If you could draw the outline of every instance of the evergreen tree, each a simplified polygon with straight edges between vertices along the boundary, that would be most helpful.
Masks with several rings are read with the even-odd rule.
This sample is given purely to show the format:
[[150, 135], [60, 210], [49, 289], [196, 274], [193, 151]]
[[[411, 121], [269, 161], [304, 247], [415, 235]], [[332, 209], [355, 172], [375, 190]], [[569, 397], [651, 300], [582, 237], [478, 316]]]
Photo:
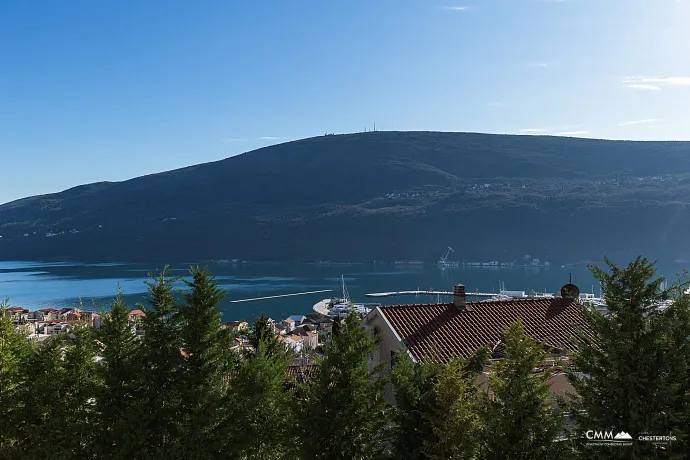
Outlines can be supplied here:
[[80, 459], [92, 458], [93, 442], [96, 435], [95, 426], [94, 396], [97, 385], [94, 364], [96, 347], [92, 332], [82, 325], [70, 331], [53, 337], [33, 348], [22, 364], [24, 383], [20, 397], [24, 403], [18, 418], [17, 449], [11, 458]]
[[425, 451], [428, 458], [435, 460], [473, 459], [477, 457], [481, 445], [480, 440], [482, 422], [479, 412], [479, 390], [475, 382], [477, 374], [473, 372], [468, 372], [467, 363], [460, 360], [455, 360], [443, 366], [434, 387], [434, 396], [436, 401], [432, 413], [427, 415], [433, 427], [433, 438], [425, 440]]
[[65, 382], [66, 372], [63, 361], [64, 345], [62, 337], [54, 336], [33, 347], [21, 364], [24, 384], [20, 390], [21, 410], [15, 420], [18, 431], [16, 450], [10, 458], [29, 459], [35, 458], [60, 459], [70, 459], [66, 446], [67, 437], [71, 435], [65, 425], [65, 400], [67, 393]]
[[561, 458], [565, 453], [562, 442], [554, 442], [563, 432], [563, 416], [554, 401], [549, 401], [549, 388], [548, 381], [552, 373], [533, 371], [545, 358], [544, 344], [535, 343], [525, 332], [522, 324], [519, 320], [504, 331], [506, 357], [492, 364], [487, 384], [493, 393], [492, 399], [484, 392], [483, 424], [485, 432], [484, 457], [488, 460], [545, 460]]
[[301, 411], [298, 418], [301, 437], [300, 459], [352, 459], [359, 460], [376, 458], [381, 454], [384, 431], [387, 421], [387, 406], [383, 399], [382, 386], [383, 380], [373, 380], [373, 373], [368, 368], [368, 355], [373, 349], [373, 340], [355, 313], [349, 313], [337, 333], [332, 335], [325, 349], [325, 357], [318, 362], [318, 376], [307, 385], [301, 403]]
[[129, 311], [120, 292], [118, 295], [112, 304], [108, 315], [104, 314], [101, 328], [96, 332], [101, 348], [100, 355], [104, 358], [97, 368], [101, 383], [97, 391], [96, 406], [99, 417], [96, 451], [99, 459], [133, 458], [140, 448], [136, 443], [138, 428], [138, 421], [135, 403], [141, 370], [140, 344], [129, 322], [128, 315]]
[[232, 340], [230, 330], [221, 328], [221, 312], [216, 308], [226, 293], [221, 290], [208, 270], [192, 267], [190, 273], [192, 280], [184, 282], [191, 290], [184, 295], [185, 301], [180, 307], [179, 314], [181, 325], [182, 346], [184, 353], [182, 399], [184, 410], [184, 426], [186, 441], [182, 446], [183, 458], [208, 458], [219, 451], [218, 426], [222, 422], [224, 415], [220, 404], [226, 392], [226, 378], [231, 368], [232, 360], [230, 348]]
[[26, 403], [19, 396], [24, 383], [22, 377], [21, 366], [22, 360], [28, 351], [27, 338], [17, 332], [8, 311], [8, 300], [0, 302], [0, 458], [8, 458], [16, 437], [17, 416], [21, 409], [21, 405]]
[[391, 379], [396, 403], [393, 413], [394, 427], [391, 434], [391, 444], [394, 458], [402, 460], [421, 460], [427, 458], [425, 451], [427, 445], [433, 445], [437, 440], [435, 436], [431, 416], [434, 412], [436, 405], [436, 395], [434, 389], [444, 365], [429, 360], [416, 365], [406, 353], [398, 353], [391, 374]]
[[99, 385], [95, 360], [98, 351], [94, 331], [90, 326], [82, 325], [76, 325], [65, 338], [66, 346], [64, 350], [64, 386], [66, 391], [63, 397], [63, 427], [69, 435], [66, 440], [71, 459], [87, 459], [93, 457], [94, 440], [101, 434], [96, 430], [98, 419], [95, 406], [96, 389]]
[[148, 291], [147, 306], [139, 305], [146, 315], [143, 319], [142, 357], [139, 364], [138, 395], [136, 402], [136, 415], [139, 419], [138, 433], [139, 439], [134, 442], [140, 447], [139, 457], [145, 459], [178, 458], [183, 435], [181, 419], [182, 411], [182, 379], [183, 365], [181, 331], [178, 315], [178, 307], [173, 290], [173, 285], [179, 279], [168, 277], [167, 266], [156, 275], [148, 274], [152, 281], [147, 281]]
[[663, 318], [666, 322], [668, 333], [666, 347], [669, 351], [667, 366], [668, 377], [672, 382], [669, 389], [673, 390], [670, 403], [674, 409], [669, 411], [669, 424], [679, 428], [674, 430], [677, 440], [668, 447], [669, 452], [688, 453], [685, 457], [678, 454], [677, 458], [690, 458], [690, 296], [686, 279], [687, 272], [668, 290], [673, 302], [670, 307], [664, 311]]
[[262, 340], [256, 344], [255, 352], [246, 356], [232, 373], [227, 406], [230, 410], [230, 416], [222, 428], [226, 445], [225, 451], [230, 458], [253, 459], [257, 460], [270, 459], [294, 458], [294, 434], [291, 430], [292, 411], [291, 404], [293, 400], [290, 393], [285, 391], [287, 354], [276, 350], [273, 345], [276, 341], [274, 336], [264, 336]]
[[[610, 430], [615, 432], [626, 431], [635, 440], [641, 435], [678, 435], [687, 430], [687, 425], [680, 425], [687, 400], [687, 382], [682, 367], [678, 373], [677, 366], [688, 362], [688, 356], [679, 356], [679, 350], [686, 354], [688, 325], [687, 307], [679, 300], [676, 306], [662, 312], [657, 311], [658, 304], [669, 297], [669, 292], [660, 289], [662, 279], [656, 277], [655, 264], [639, 257], [622, 270], [606, 259], [610, 273], [596, 267], [590, 267], [595, 277], [601, 281], [610, 314], [608, 318], [590, 309], [584, 309], [593, 336], [584, 333], [580, 334], [578, 349], [572, 359], [578, 373], [571, 373], [571, 381], [578, 395], [573, 405], [575, 419], [579, 429], [575, 436], [583, 444], [585, 430]], [[581, 444], [583, 455], [589, 458], [667, 458], [673, 451], [688, 452], [688, 445], [683, 439], [662, 447], [650, 442], [634, 442], [630, 448], [591, 448]], [[672, 325], [676, 320], [683, 320], [682, 324]]]
[[251, 333], [249, 335], [249, 343], [255, 351], [259, 349], [259, 344], [262, 344], [264, 349], [264, 353], [268, 355], [281, 354], [284, 350], [283, 346], [278, 341], [272, 324], [270, 324], [269, 319], [262, 313], [254, 322]]

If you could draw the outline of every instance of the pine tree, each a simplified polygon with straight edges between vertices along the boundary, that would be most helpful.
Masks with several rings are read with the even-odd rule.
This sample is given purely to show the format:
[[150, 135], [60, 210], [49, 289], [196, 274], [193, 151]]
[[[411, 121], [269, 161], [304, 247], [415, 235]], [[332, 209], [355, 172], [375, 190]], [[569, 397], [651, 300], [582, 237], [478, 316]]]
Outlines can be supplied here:
[[15, 420], [18, 432], [16, 438], [17, 444], [14, 454], [10, 458], [36, 458], [69, 459], [69, 453], [66, 448], [68, 433], [65, 423], [64, 404], [67, 391], [65, 382], [66, 372], [63, 361], [64, 351], [63, 337], [54, 336], [33, 347], [22, 362], [23, 385], [20, 392], [21, 410]]
[[[687, 313], [679, 302], [677, 307], [658, 313], [657, 304], [669, 297], [669, 292], [660, 289], [662, 278], [656, 278], [655, 264], [639, 257], [622, 270], [606, 259], [610, 273], [596, 267], [590, 267], [595, 277], [601, 281], [610, 314], [608, 318], [592, 310], [584, 309], [593, 336], [580, 333], [578, 349], [573, 356], [573, 363], [578, 372], [569, 375], [578, 396], [573, 405], [573, 411], [578, 428], [577, 438], [583, 445], [585, 430], [609, 430], [615, 432], [626, 431], [635, 441], [641, 434], [665, 435], [687, 431], [687, 425], [678, 425], [683, 418], [683, 401], [687, 401], [687, 381], [682, 369], [678, 372], [677, 365], [688, 362], [688, 356], [678, 356], [680, 344], [684, 354], [688, 351], [687, 341], [682, 335], [688, 332]], [[687, 442], [679, 441], [666, 446], [658, 446], [650, 442], [634, 442], [630, 448], [594, 448], [580, 447], [587, 458], [667, 458], [673, 451], [688, 452]], [[683, 324], [672, 324], [682, 318]]]
[[142, 357], [139, 366], [138, 396], [136, 402], [136, 415], [139, 419], [138, 434], [139, 438], [135, 442], [140, 448], [140, 459], [177, 458], [183, 440], [182, 425], [180, 418], [182, 413], [182, 379], [183, 365], [181, 333], [178, 314], [178, 307], [172, 286], [179, 279], [168, 277], [168, 266], [155, 275], [150, 274], [151, 281], [147, 281], [148, 293], [147, 306], [139, 305], [146, 315], [143, 319]]
[[436, 401], [432, 413], [427, 415], [433, 425], [433, 438], [425, 441], [425, 452], [428, 458], [435, 460], [473, 459], [477, 457], [480, 447], [480, 437], [482, 422], [479, 412], [479, 390], [475, 382], [477, 376], [476, 372], [468, 372], [467, 363], [461, 360], [455, 360], [443, 366], [434, 387], [434, 396]]
[[291, 430], [292, 410], [292, 396], [285, 390], [287, 354], [276, 350], [273, 345], [276, 341], [274, 336], [265, 336], [256, 345], [255, 352], [245, 356], [231, 376], [227, 404], [231, 413], [223, 427], [226, 446], [225, 450], [231, 458], [239, 458], [251, 460], [294, 458], [294, 434]]
[[393, 413], [394, 427], [391, 434], [391, 444], [394, 458], [402, 460], [421, 460], [427, 458], [425, 451], [427, 445], [433, 445], [437, 440], [435, 436], [431, 416], [436, 408], [436, 395], [434, 389], [444, 365], [433, 361], [414, 363], [406, 353], [399, 353], [391, 373], [391, 382], [393, 386], [395, 399], [395, 407]]
[[338, 332], [332, 335], [325, 349], [325, 357], [318, 362], [318, 376], [308, 384], [301, 403], [301, 410], [298, 419], [301, 436], [301, 446], [300, 459], [349, 459], [361, 460], [377, 458], [381, 452], [385, 426], [387, 422], [387, 406], [383, 399], [382, 385], [384, 381], [374, 379], [368, 368], [368, 355], [373, 349], [373, 340], [355, 313], [349, 313]]
[[93, 446], [96, 437], [99, 433], [96, 429], [98, 419], [95, 404], [96, 390], [99, 385], [95, 361], [97, 346], [94, 331], [91, 327], [84, 325], [76, 325], [65, 338], [66, 346], [64, 350], [64, 385], [66, 392], [63, 398], [63, 411], [62, 415], [63, 427], [71, 435], [66, 438], [70, 458], [77, 459], [85, 459], [92, 458]]
[[94, 396], [97, 384], [94, 366], [96, 347], [92, 331], [83, 326], [77, 326], [68, 333], [59, 334], [34, 347], [22, 363], [24, 382], [20, 396], [24, 403], [18, 417], [17, 449], [12, 458], [83, 459], [92, 458], [93, 442], [96, 435], [95, 428]]
[[180, 306], [179, 315], [181, 326], [182, 347], [184, 354], [182, 399], [184, 410], [185, 435], [186, 440], [182, 447], [182, 458], [208, 458], [219, 450], [218, 427], [224, 416], [219, 406], [226, 393], [226, 378], [231, 368], [232, 358], [230, 349], [232, 338], [229, 329], [221, 329], [221, 314], [217, 307], [225, 294], [206, 269], [192, 267], [189, 272], [193, 280], [184, 282], [190, 288], [190, 292], [184, 294], [185, 302]]
[[482, 411], [485, 434], [484, 457], [488, 460], [547, 460], [561, 458], [564, 454], [563, 442], [554, 442], [563, 433], [563, 417], [555, 402], [549, 400], [549, 372], [533, 372], [545, 357], [544, 344], [535, 343], [526, 333], [522, 324], [519, 320], [504, 331], [506, 357], [492, 364], [487, 384], [493, 393], [492, 399], [484, 393], [484, 410]]
[[138, 451], [139, 447], [136, 443], [138, 429], [137, 425], [138, 421], [135, 403], [141, 371], [141, 355], [140, 344], [128, 320], [129, 310], [119, 292], [111, 306], [109, 315], [103, 315], [102, 325], [97, 335], [101, 348], [100, 354], [104, 360], [96, 368], [101, 381], [97, 392], [96, 407], [99, 418], [96, 451], [98, 458], [105, 459], [132, 458]]
[[21, 366], [22, 360], [29, 351], [26, 337], [17, 332], [9, 314], [8, 308], [9, 302], [6, 300], [0, 303], [0, 458], [10, 458], [10, 453], [16, 438], [16, 427], [18, 422], [16, 418], [21, 409], [21, 405], [27, 403], [19, 398], [20, 392], [24, 383], [22, 377]]
[[281, 354], [284, 350], [283, 346], [278, 341], [274, 331], [273, 325], [271, 325], [268, 318], [262, 314], [255, 319], [251, 332], [249, 335], [249, 343], [254, 350], [258, 350], [259, 344], [263, 344], [266, 355]]

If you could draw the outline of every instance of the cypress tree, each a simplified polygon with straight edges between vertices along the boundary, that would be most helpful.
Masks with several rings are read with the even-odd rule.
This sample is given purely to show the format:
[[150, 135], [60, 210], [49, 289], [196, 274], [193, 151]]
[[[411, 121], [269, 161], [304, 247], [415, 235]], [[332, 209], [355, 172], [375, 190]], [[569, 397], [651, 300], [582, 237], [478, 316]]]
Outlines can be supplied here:
[[382, 380], [374, 380], [373, 373], [368, 368], [368, 356], [374, 345], [371, 337], [358, 317], [352, 311], [346, 317], [338, 332], [333, 334], [325, 349], [325, 357], [318, 362], [318, 374], [313, 382], [308, 383], [302, 396], [298, 420], [301, 439], [300, 459], [351, 459], [360, 460], [377, 458], [381, 454], [384, 429], [387, 423], [387, 406], [383, 399]]
[[[590, 267], [595, 277], [601, 281], [610, 315], [606, 317], [590, 309], [583, 309], [594, 335], [580, 334], [578, 349], [573, 356], [573, 363], [578, 372], [571, 372], [570, 378], [578, 396], [573, 405], [575, 419], [578, 429], [575, 435], [583, 455], [589, 458], [667, 458], [674, 452], [688, 452], [688, 445], [681, 437], [688, 425], [680, 425], [687, 402], [687, 374], [683, 375], [683, 362], [687, 367], [688, 357], [678, 353], [687, 353], [688, 321], [687, 302], [683, 299], [675, 301], [677, 305], [662, 312], [657, 311], [658, 303], [669, 298], [669, 292], [661, 289], [662, 278], [656, 278], [655, 265], [646, 259], [639, 257], [622, 269], [607, 260], [609, 273], [597, 267]], [[606, 449], [584, 445], [586, 430], [605, 430], [629, 433], [634, 441], [631, 447]], [[637, 440], [639, 435], [677, 435], [678, 441], [661, 445]], [[679, 319], [682, 323], [674, 325]]]
[[100, 385], [97, 391], [96, 406], [99, 418], [99, 430], [96, 454], [103, 459], [132, 458], [140, 449], [136, 443], [138, 428], [138, 421], [135, 402], [136, 400], [140, 374], [141, 356], [140, 344], [128, 320], [129, 309], [126, 305], [120, 292], [111, 305], [109, 315], [104, 314], [101, 328], [97, 332], [97, 337], [100, 343], [103, 360], [96, 369], [100, 378]]
[[520, 320], [505, 329], [505, 358], [491, 364], [488, 385], [493, 394], [492, 399], [484, 392], [484, 408], [482, 412], [484, 429], [484, 457], [488, 460], [547, 460], [561, 458], [564, 454], [563, 442], [555, 442], [563, 432], [563, 417], [555, 401], [550, 401], [548, 379], [552, 376], [550, 372], [533, 372], [545, 357], [544, 344], [537, 343], [527, 336]]

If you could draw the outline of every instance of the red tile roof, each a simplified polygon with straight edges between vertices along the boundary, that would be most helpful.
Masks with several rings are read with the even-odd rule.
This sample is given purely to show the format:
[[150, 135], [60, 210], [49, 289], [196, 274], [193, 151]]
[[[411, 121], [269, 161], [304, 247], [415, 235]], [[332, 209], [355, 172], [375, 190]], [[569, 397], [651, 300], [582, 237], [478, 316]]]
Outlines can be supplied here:
[[129, 316], [145, 317], [147, 315], [143, 311], [139, 309], [134, 309], [136, 310], [132, 310], [129, 312]]
[[286, 380], [285, 385], [287, 389], [295, 389], [298, 384], [305, 383], [315, 378], [318, 371], [318, 366], [313, 364], [309, 364], [307, 365], [288, 365], [286, 371]]
[[416, 359], [437, 355], [439, 359], [446, 361], [455, 357], [467, 357], [479, 348], [486, 346], [495, 351], [502, 349], [503, 332], [509, 324], [521, 319], [528, 335], [538, 341], [545, 341], [548, 346], [557, 349], [573, 349], [572, 335], [580, 328], [587, 330], [587, 324], [579, 305], [566, 299], [556, 297], [548, 299], [527, 299], [487, 302], [467, 302], [467, 311], [460, 311], [452, 303], [438, 304], [386, 306], [376, 308], [387, 320]]

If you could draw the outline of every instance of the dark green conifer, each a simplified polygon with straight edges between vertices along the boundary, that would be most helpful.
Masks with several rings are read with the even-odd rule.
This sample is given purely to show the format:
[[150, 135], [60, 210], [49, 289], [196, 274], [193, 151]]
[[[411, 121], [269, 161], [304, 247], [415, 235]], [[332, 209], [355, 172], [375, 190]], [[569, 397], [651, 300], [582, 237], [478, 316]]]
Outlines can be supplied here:
[[383, 381], [373, 379], [373, 372], [368, 369], [368, 357], [373, 348], [372, 339], [360, 320], [354, 313], [350, 313], [325, 347], [325, 357], [318, 362], [318, 374], [313, 382], [309, 383], [303, 397], [300, 414], [297, 418], [301, 435], [300, 459], [353, 459], [360, 460], [377, 458], [381, 454], [388, 409], [383, 397], [382, 387]]
[[261, 340], [256, 344], [255, 352], [246, 354], [231, 375], [227, 405], [230, 415], [223, 427], [224, 436], [230, 458], [240, 458], [250, 460], [294, 458], [294, 420], [295, 414], [292, 408], [294, 401], [292, 394], [286, 391], [286, 367], [289, 354], [274, 346], [282, 347], [273, 336], [263, 335]]
[[549, 380], [551, 372], [534, 372], [546, 357], [545, 347], [544, 343], [537, 343], [526, 335], [523, 324], [519, 321], [507, 327], [504, 333], [505, 343], [505, 358], [491, 364], [488, 379], [488, 387], [492, 393], [492, 397], [482, 392], [484, 401], [483, 418], [484, 440], [483, 457], [489, 460], [553, 460], [562, 458], [565, 453], [562, 442], [556, 442], [563, 434], [563, 416], [556, 401], [549, 398]]
[[140, 362], [136, 409], [139, 420], [138, 429], [139, 439], [135, 442], [141, 448], [139, 456], [145, 459], [177, 458], [180, 452], [181, 443], [186, 440], [181, 419], [183, 406], [182, 402], [183, 366], [181, 331], [178, 312], [179, 308], [173, 290], [173, 285], [179, 278], [169, 277], [167, 266], [156, 275], [149, 274], [147, 305], [139, 305], [146, 315], [142, 320], [144, 332], [141, 345], [142, 356]]
[[232, 338], [230, 329], [221, 328], [221, 314], [217, 307], [225, 295], [206, 268], [190, 267], [191, 281], [184, 281], [190, 291], [184, 294], [184, 300], [179, 309], [180, 331], [184, 355], [182, 397], [185, 440], [181, 450], [183, 459], [210, 458], [220, 452], [219, 427], [226, 415], [221, 405], [227, 390], [226, 380], [232, 364], [231, 346]]
[[8, 311], [9, 301], [0, 302], [0, 458], [9, 458], [16, 440], [18, 419], [22, 406], [27, 403], [20, 398], [21, 390], [24, 384], [22, 369], [22, 362], [29, 350], [27, 338], [17, 331]]
[[[673, 452], [688, 453], [688, 443], [681, 437], [687, 430], [683, 413], [686, 409], [688, 394], [687, 373], [688, 353], [687, 338], [690, 334], [687, 309], [687, 300], [684, 291], [673, 307], [661, 312], [657, 310], [659, 303], [669, 297], [670, 292], [661, 289], [662, 278], [656, 278], [655, 264], [639, 257], [622, 269], [607, 260], [609, 273], [597, 267], [591, 267], [594, 276], [601, 281], [607, 306], [610, 314], [606, 317], [590, 309], [584, 309], [593, 336], [580, 333], [578, 350], [572, 358], [575, 368], [570, 377], [578, 396], [573, 405], [573, 413], [577, 422], [578, 429], [574, 436], [578, 440], [584, 456], [591, 458], [668, 458]], [[633, 442], [631, 447], [606, 449], [599, 446], [588, 448], [584, 446], [586, 430], [604, 430], [629, 433], [635, 441], [641, 435], [675, 435], [679, 440], [662, 446], [649, 442]]]
[[129, 319], [129, 310], [119, 292], [111, 306], [109, 314], [103, 315], [102, 326], [97, 332], [102, 360], [97, 367], [100, 383], [97, 393], [96, 404], [99, 419], [96, 452], [100, 459], [118, 459], [133, 458], [139, 451], [138, 438], [138, 422], [136, 401], [139, 395], [138, 388], [142, 374], [140, 342], [137, 338]]

